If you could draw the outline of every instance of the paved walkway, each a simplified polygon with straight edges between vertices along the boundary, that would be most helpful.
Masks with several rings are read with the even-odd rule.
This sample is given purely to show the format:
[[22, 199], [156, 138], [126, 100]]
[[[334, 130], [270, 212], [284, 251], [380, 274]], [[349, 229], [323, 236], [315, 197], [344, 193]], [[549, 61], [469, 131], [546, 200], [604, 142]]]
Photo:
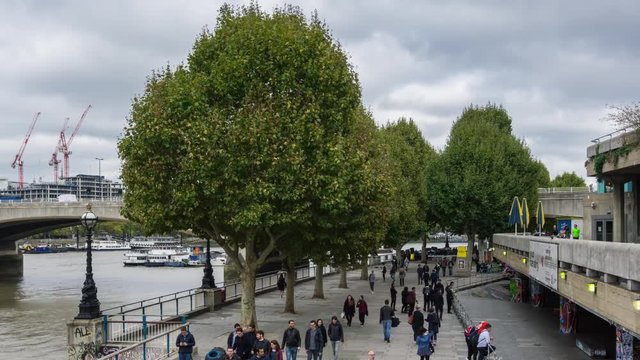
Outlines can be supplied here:
[[[311, 299], [315, 282], [311, 281], [298, 284], [295, 289], [295, 302], [297, 314], [283, 313], [284, 301], [276, 290], [256, 297], [258, 328], [264, 330], [266, 338], [281, 341], [289, 319], [294, 319], [304, 341], [304, 334], [311, 319], [323, 318], [326, 327], [332, 317], [341, 313], [344, 300], [349, 293], [357, 300], [360, 295], [364, 295], [369, 307], [370, 316], [366, 318], [365, 327], [360, 327], [356, 316], [351, 327], [346, 327], [346, 320], [342, 321], [345, 332], [345, 342], [340, 354], [341, 360], [354, 360], [367, 359], [367, 351], [375, 350], [377, 360], [390, 360], [419, 358], [416, 354], [417, 349], [413, 340], [411, 327], [407, 322], [407, 315], [396, 312], [402, 323], [397, 327], [392, 329], [391, 343], [383, 342], [382, 326], [378, 324], [379, 309], [389, 297], [389, 279], [383, 284], [381, 277], [380, 268], [375, 268], [377, 279], [374, 293], [370, 294], [368, 282], [359, 279], [359, 271], [348, 272], [348, 289], [338, 289], [339, 275], [326, 276], [324, 280], [325, 299]], [[191, 330], [197, 341], [199, 353], [195, 358], [204, 358], [207, 351], [216, 346], [226, 348], [227, 337], [233, 326], [239, 319], [240, 303], [234, 303], [213, 312], [200, 315], [190, 320], [192, 324]], [[435, 352], [431, 359], [464, 359], [466, 354], [466, 346], [463, 335], [463, 329], [454, 314], [446, 314], [446, 306]], [[417, 263], [411, 263], [405, 286], [416, 286], [419, 304], [422, 304], [421, 286], [417, 285]], [[324, 360], [333, 360], [330, 344], [325, 349]], [[306, 359], [304, 348], [298, 354], [298, 359]], [[398, 287], [398, 302], [397, 309], [400, 310], [400, 293], [402, 289]]]

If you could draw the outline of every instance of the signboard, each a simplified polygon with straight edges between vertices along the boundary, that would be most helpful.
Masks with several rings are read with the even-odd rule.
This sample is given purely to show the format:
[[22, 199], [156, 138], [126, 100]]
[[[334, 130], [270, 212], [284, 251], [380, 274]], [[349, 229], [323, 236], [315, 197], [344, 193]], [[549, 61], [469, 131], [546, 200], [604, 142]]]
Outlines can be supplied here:
[[457, 258], [466, 258], [467, 256], [467, 247], [465, 246], [460, 246], [462, 247], [457, 247]]
[[459, 257], [458, 262], [458, 269], [465, 269], [465, 265], [466, 261], [464, 259], [460, 259]]
[[529, 255], [528, 268], [530, 277], [547, 286], [557, 291], [558, 267], [558, 251], [557, 244], [534, 241], [529, 241]]

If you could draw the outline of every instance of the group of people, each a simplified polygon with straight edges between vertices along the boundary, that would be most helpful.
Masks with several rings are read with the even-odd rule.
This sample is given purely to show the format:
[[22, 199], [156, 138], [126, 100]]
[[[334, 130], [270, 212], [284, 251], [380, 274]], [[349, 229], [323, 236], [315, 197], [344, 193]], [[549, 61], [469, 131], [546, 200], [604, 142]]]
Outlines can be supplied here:
[[[289, 320], [288, 325], [283, 334], [281, 346], [277, 340], [273, 339], [269, 341], [265, 339], [263, 331], [259, 330], [255, 331], [253, 326], [249, 325], [244, 329], [238, 324], [234, 324], [234, 330], [229, 334], [227, 342], [227, 356], [224, 360], [285, 360], [295, 360], [303, 344], [302, 338], [294, 320]], [[324, 327], [323, 319], [311, 320], [305, 334], [304, 341], [304, 347], [308, 360], [322, 360], [325, 347], [330, 343], [334, 359], [338, 360], [341, 345], [344, 341], [344, 332], [341, 324], [337, 316], [333, 316], [328, 326]]]

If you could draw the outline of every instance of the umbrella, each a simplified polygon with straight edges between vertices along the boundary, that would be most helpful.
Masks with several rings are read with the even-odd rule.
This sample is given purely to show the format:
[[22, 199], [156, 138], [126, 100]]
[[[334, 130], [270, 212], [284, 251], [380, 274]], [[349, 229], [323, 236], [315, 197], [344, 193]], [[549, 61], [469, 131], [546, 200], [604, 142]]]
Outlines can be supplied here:
[[539, 226], [539, 230], [541, 233], [541, 231], [544, 226], [545, 222], [544, 215], [544, 211], [543, 206], [541, 201], [538, 201], [537, 210], [536, 209], [537, 225]]
[[516, 232], [517, 234], [517, 225], [518, 223], [522, 223], [522, 207], [521, 209], [520, 203], [517, 196], [515, 196], [512, 205], [509, 215], [509, 224], [511, 225], [515, 225]]
[[523, 197], [522, 204], [522, 221], [524, 229], [525, 232], [530, 222], [530, 216], [527, 202], [526, 198]]

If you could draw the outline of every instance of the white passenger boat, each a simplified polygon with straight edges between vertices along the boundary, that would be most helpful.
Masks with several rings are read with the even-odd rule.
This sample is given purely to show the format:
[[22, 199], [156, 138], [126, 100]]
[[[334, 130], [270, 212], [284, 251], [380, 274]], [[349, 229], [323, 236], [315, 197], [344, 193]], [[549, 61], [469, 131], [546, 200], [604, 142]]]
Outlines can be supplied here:
[[181, 246], [180, 243], [180, 239], [172, 237], [163, 237], [158, 236], [154, 237], [135, 237], [128, 243], [132, 249], [147, 249], [160, 248], [177, 247]]
[[178, 261], [182, 262], [185, 257], [188, 262], [189, 250], [186, 248], [179, 247], [177, 248], [163, 248], [151, 249], [147, 251], [147, 260], [145, 266], [155, 267], [160, 266], [166, 266], [167, 263], [172, 263]]
[[[106, 251], [125, 250], [129, 250], [132, 248], [128, 244], [124, 242], [120, 242], [113, 240], [94, 240], [91, 245], [91, 249], [94, 251]], [[85, 243], [85, 250], [87, 246]]]
[[136, 266], [145, 265], [147, 261], [147, 253], [146, 249], [141, 251], [133, 251], [127, 252], [123, 255], [124, 259], [123, 262], [125, 266]]

